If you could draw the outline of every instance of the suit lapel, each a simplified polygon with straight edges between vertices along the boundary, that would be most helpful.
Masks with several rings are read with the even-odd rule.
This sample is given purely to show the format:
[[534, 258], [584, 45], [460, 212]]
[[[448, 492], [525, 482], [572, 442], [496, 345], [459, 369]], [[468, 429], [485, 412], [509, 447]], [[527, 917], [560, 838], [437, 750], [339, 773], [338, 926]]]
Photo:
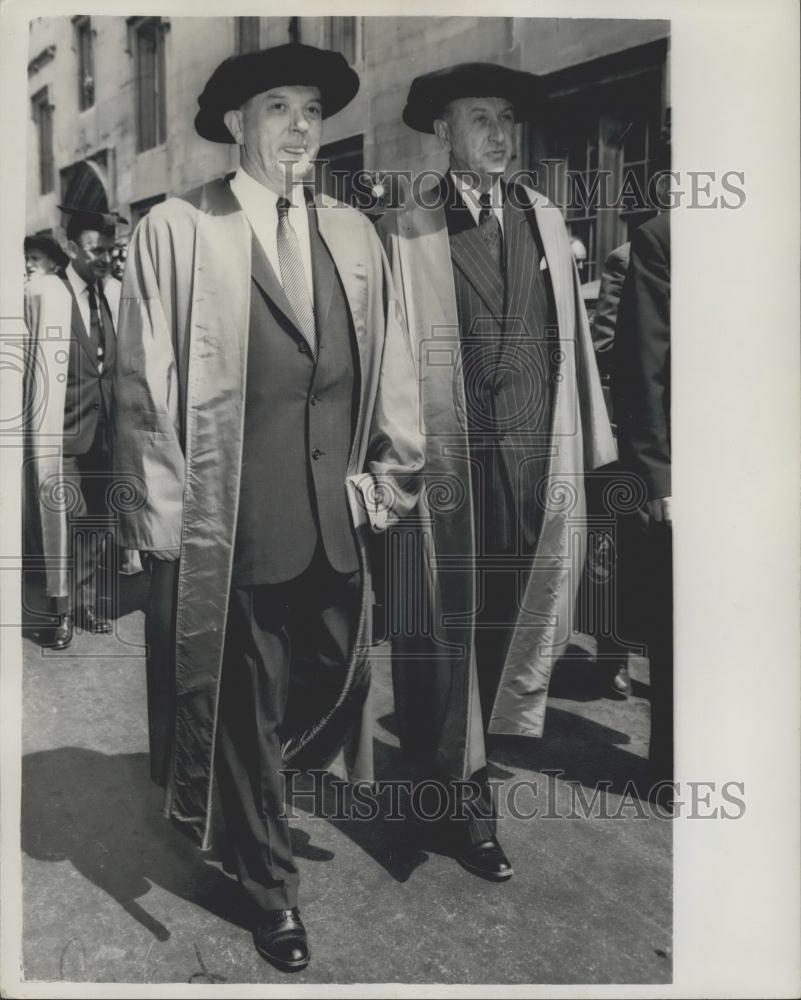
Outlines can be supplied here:
[[317, 232], [328, 249], [341, 282], [357, 339], [363, 350], [366, 331], [366, 316], [368, 297], [366, 247], [362, 227], [362, 219], [358, 214], [341, 210], [341, 206], [327, 206], [323, 200], [315, 199]]
[[326, 324], [334, 290], [335, 275], [334, 270], [326, 257], [324, 248], [321, 244], [319, 236], [316, 207], [311, 203], [308, 208], [310, 244], [311, 248], [312, 274], [316, 325], [319, 339], [323, 334]]
[[564, 294], [566, 290], [563, 279], [568, 278], [572, 280], [571, 266], [565, 267], [565, 258], [569, 261], [570, 257], [560, 253], [559, 240], [559, 228], [564, 232], [564, 226], [561, 214], [553, 205], [545, 205], [535, 191], [523, 187], [523, 196], [527, 198], [532, 206], [527, 215], [533, 214], [532, 223], [537, 226], [534, 232], [547, 263], [547, 273], [546, 280], [550, 280], [555, 306], [559, 320], [559, 330], [565, 329], [563, 314], [565, 310]]
[[537, 304], [542, 313], [547, 316], [550, 311], [549, 300], [553, 297], [548, 293], [553, 291], [552, 282], [552, 271], [544, 255], [543, 240], [534, 206], [525, 208], [526, 192], [517, 187], [514, 198], [506, 198], [504, 210], [505, 227], [509, 237], [507, 258], [508, 290], [508, 314], [513, 317], [528, 317], [532, 296], [545, 299]]
[[84, 350], [89, 358], [93, 366], [97, 366], [97, 351], [93, 345], [86, 329], [74, 290], [68, 278], [64, 277], [62, 279], [70, 294], [72, 302], [71, 325], [71, 330], [75, 338]]
[[104, 285], [103, 292], [111, 314], [112, 324], [114, 337], [116, 338], [116, 330], [118, 319], [121, 289], [121, 282], [114, 278], [109, 278]]
[[512, 205], [511, 200], [507, 195], [504, 205], [505, 241], [506, 264], [508, 280], [507, 287], [508, 314], [513, 317], [526, 315], [528, 291], [533, 279], [537, 277], [532, 270], [540, 265], [537, 258], [529, 259], [530, 243], [526, 238], [525, 227], [528, 223], [526, 213]]
[[228, 181], [221, 181], [204, 189], [205, 205], [216, 216], [227, 216], [236, 213], [241, 216], [251, 235], [251, 262], [252, 276], [258, 286], [267, 297], [296, 329], [300, 336], [300, 325], [281, 283], [247, 219], [241, 206], [232, 191]]
[[252, 271], [253, 279], [267, 297], [284, 315], [300, 334], [300, 324], [282, 286], [259, 241], [250, 226], [252, 246]]
[[505, 291], [503, 278], [493, 257], [483, 240], [469, 210], [455, 190], [451, 177], [447, 174], [442, 187], [452, 260], [482, 299], [489, 310], [497, 319], [502, 320], [504, 313], [504, 299]]

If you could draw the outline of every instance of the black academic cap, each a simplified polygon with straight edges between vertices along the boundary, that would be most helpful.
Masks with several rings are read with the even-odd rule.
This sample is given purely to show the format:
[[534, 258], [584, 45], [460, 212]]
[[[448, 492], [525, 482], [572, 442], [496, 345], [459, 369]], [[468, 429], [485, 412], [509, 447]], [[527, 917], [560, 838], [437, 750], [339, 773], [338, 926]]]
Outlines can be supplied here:
[[228, 110], [238, 109], [250, 98], [274, 87], [295, 85], [319, 87], [321, 93], [323, 117], [329, 117], [343, 108], [353, 99], [359, 88], [359, 77], [339, 52], [324, 50], [298, 43], [289, 43], [273, 48], [231, 56], [226, 59], [214, 70], [198, 100], [199, 110], [195, 119], [195, 129], [201, 137], [214, 142], [233, 143], [233, 138], [222, 120]]
[[528, 121], [541, 103], [541, 85], [538, 77], [530, 73], [491, 63], [462, 63], [419, 76], [412, 81], [402, 117], [404, 122], [415, 130], [428, 133], [434, 133], [433, 122], [451, 101], [467, 97], [488, 97], [505, 98], [513, 104], [517, 121]]
[[69, 206], [59, 205], [58, 207], [62, 212], [70, 217], [67, 229], [75, 234], [88, 230], [92, 230], [113, 238], [116, 236], [116, 227], [118, 223], [123, 221], [117, 213], [108, 213], [86, 210], [78, 206]]

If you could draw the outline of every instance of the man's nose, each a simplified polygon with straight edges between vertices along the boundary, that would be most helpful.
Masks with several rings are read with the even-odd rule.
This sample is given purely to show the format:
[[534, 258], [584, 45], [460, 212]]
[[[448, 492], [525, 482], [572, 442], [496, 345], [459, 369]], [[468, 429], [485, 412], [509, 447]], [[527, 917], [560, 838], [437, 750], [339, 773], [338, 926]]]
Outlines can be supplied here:
[[308, 120], [303, 112], [297, 112], [294, 117], [291, 126], [293, 130], [305, 133], [309, 129], [309, 124]]
[[504, 133], [503, 128], [499, 119], [495, 118], [490, 121], [489, 130], [489, 138], [493, 141], [502, 141], [504, 137]]

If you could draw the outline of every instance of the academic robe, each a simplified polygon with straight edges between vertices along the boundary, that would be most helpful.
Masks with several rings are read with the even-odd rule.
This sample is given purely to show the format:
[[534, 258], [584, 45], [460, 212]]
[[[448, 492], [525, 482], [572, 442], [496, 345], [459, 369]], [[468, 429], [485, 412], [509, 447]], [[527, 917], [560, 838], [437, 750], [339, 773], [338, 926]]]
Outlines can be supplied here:
[[[421, 390], [421, 415], [426, 447], [425, 491], [420, 508], [430, 510], [429, 526], [422, 529], [422, 548], [430, 563], [428, 601], [435, 629], [428, 646], [427, 662], [439, 681], [425, 684], [423, 696], [400, 677], [395, 700], [407, 736], [420, 717], [439, 713], [438, 766], [464, 779], [484, 765], [484, 746], [477, 692], [473, 629], [476, 601], [474, 573], [447, 573], [448, 565], [468, 565], [475, 553], [474, 524], [457, 308], [446, 214], [433, 189], [420, 195], [419, 203], [385, 215], [379, 225], [410, 332]], [[489, 733], [542, 736], [550, 672], [571, 637], [574, 598], [581, 578], [586, 546], [584, 471], [614, 462], [616, 451], [604, 402], [578, 277], [560, 210], [531, 189], [522, 188], [533, 207], [553, 290], [559, 333], [558, 367], [553, 394], [553, 442], [548, 466], [545, 510], [518, 621], [509, 646], [489, 724]], [[424, 660], [426, 637], [413, 637], [414, 658]], [[395, 644], [402, 658], [405, 639]], [[432, 691], [441, 703], [432, 706]]]
[[[140, 478], [141, 497], [122, 518], [122, 544], [141, 550], [180, 550], [179, 563], [161, 563], [158, 584], [166, 596], [164, 641], [169, 644], [172, 678], [150, 705], [150, 724], [167, 737], [159, 742], [164, 761], [151, 761], [153, 773], [163, 772], [166, 782], [165, 812], [198, 844], [209, 846], [215, 730], [240, 481], [250, 301], [252, 229], [227, 183], [218, 179], [183, 199], [175, 198], [155, 207], [136, 229], [129, 248], [120, 313], [112, 437], [114, 470]], [[384, 253], [369, 220], [343, 204], [324, 197], [316, 203], [319, 233], [334, 260], [351, 315], [358, 353], [359, 403], [346, 481], [343, 485], [361, 547], [363, 590], [358, 635], [338, 702], [306, 731], [287, 736], [284, 747], [286, 764], [311, 766], [305, 751], [326, 745], [326, 732], [336, 732], [347, 704], [362, 705], [347, 738], [346, 764], [353, 779], [370, 780], [373, 774], [369, 703], [354, 696], [369, 686], [370, 580], [364, 554], [365, 531], [381, 529], [415, 505], [423, 457], [412, 356]], [[172, 572], [175, 587], [163, 578]]]
[[[25, 321], [29, 338], [24, 388], [27, 422], [26, 454], [32, 465], [24, 480], [33, 493], [29, 503], [38, 505], [46, 579], [46, 592], [49, 597], [65, 597], [69, 595], [68, 549], [69, 541], [67, 517], [76, 507], [78, 499], [72, 486], [62, 480], [62, 467], [65, 403], [71, 339], [75, 342], [73, 349], [85, 350], [96, 356], [85, 330], [72, 330], [73, 298], [64, 280], [55, 274], [34, 276], [25, 287]], [[104, 285], [104, 292], [116, 329], [122, 284], [114, 278], [108, 278]]]

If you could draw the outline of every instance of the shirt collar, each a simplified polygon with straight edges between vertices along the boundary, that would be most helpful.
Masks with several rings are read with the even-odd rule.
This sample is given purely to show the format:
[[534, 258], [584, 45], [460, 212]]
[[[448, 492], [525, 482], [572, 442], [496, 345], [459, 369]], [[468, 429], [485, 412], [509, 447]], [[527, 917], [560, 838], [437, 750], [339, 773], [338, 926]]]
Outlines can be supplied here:
[[65, 270], [66, 275], [76, 296], [84, 293], [88, 287], [88, 283], [79, 275], [70, 262]]
[[[277, 210], [278, 195], [271, 189], [257, 181], [240, 166], [236, 172], [230, 183], [233, 193], [241, 203], [244, 201], [251, 205], [257, 204], [270, 206], [273, 210]], [[294, 207], [306, 204], [303, 185], [299, 184], [293, 187], [291, 200]]]
[[[471, 185], [468, 178], [464, 174], [450, 173], [463, 200], [477, 222], [480, 214], [479, 191]], [[491, 189], [491, 207], [497, 211], [501, 209], [503, 202], [500, 175], [494, 183]]]

